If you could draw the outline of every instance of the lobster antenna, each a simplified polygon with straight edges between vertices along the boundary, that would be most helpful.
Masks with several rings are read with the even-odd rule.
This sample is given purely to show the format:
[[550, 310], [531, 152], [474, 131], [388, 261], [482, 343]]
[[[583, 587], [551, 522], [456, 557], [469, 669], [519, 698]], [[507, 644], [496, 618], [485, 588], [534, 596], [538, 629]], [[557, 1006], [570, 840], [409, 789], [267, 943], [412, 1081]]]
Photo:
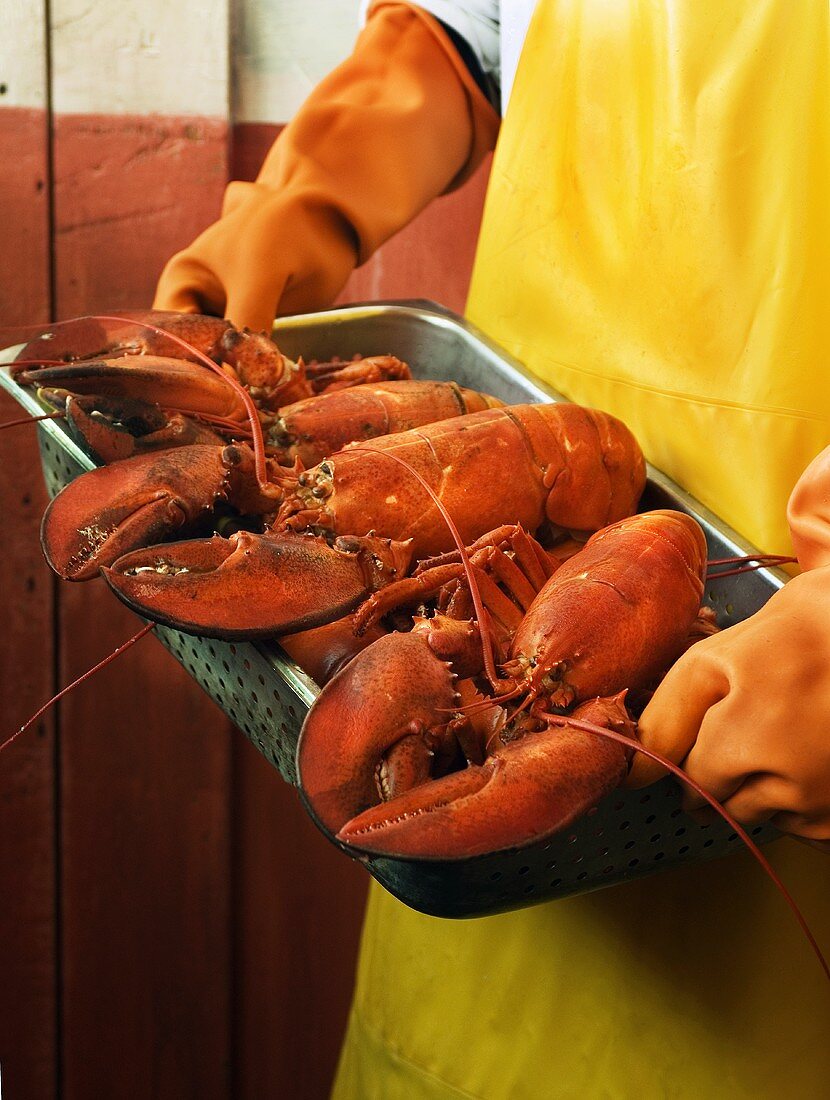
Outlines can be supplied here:
[[0, 423], [0, 430], [18, 426], [25, 424], [34, 424], [41, 421], [65, 418], [65, 413], [57, 410], [56, 412], [33, 416], [29, 416], [2, 423]]
[[830, 981], [830, 967], [798, 906], [777, 873], [747, 832], [727, 810], [704, 788], [667, 757], [644, 746], [638, 741], [612, 730], [582, 720], [540, 711], [538, 716], [556, 725], [566, 725], [610, 739], [641, 753], [663, 766], [679, 779], [697, 792], [727, 823], [738, 836], [785, 899], [796, 918], [813, 951], [818, 959], [826, 978]]
[[0, 363], [0, 367], [8, 368], [13, 377], [22, 368], [33, 366], [43, 367], [46, 366], [66, 366], [68, 361], [57, 359], [16, 359], [15, 361]]
[[434, 490], [415, 468], [405, 460], [389, 451], [361, 445], [349, 448], [349, 454], [360, 450], [390, 458], [402, 466], [417, 479], [428, 494], [446, 522], [459, 551], [476, 613], [482, 647], [485, 672], [493, 688], [497, 689], [500, 681], [496, 671], [489, 625], [489, 617], [483, 604], [470, 560], [455, 522]]
[[106, 657], [59, 692], [46, 703], [14, 733], [4, 741], [0, 743], [0, 752], [10, 747], [12, 743], [28, 729], [54, 704], [70, 692], [135, 644], [156, 627], [155, 622], [147, 624], [136, 634], [118, 647]]
[[[768, 554], [755, 554], [721, 558], [707, 560], [707, 580], [713, 580], [723, 577], [743, 574], [763, 568], [788, 564], [797, 564], [798, 559], [792, 556]], [[712, 572], [710, 568], [721, 565], [735, 565], [735, 568], [716, 572]]]

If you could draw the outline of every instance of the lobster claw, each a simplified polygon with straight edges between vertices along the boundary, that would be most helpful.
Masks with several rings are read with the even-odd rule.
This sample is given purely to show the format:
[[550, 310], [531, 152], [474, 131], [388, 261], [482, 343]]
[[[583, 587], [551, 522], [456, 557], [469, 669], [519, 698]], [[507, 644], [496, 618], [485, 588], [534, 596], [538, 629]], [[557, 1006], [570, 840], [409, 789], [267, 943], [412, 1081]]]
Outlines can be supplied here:
[[231, 326], [219, 318], [168, 311], [144, 310], [127, 310], [105, 317], [89, 315], [45, 327], [43, 332], [25, 345], [16, 358], [23, 361], [36, 360], [41, 357], [52, 360], [72, 361], [104, 356], [111, 357], [141, 353], [181, 358], [187, 354], [180, 341], [184, 341], [199, 351], [209, 354]]
[[130, 458], [118, 463], [89, 471], [68, 484], [53, 500], [44, 514], [41, 530], [41, 542], [47, 561], [62, 578], [70, 580], [88, 580], [97, 575], [99, 569], [137, 547], [153, 543], [193, 526], [197, 520], [212, 509], [217, 499], [225, 494], [229, 473], [228, 452], [236, 454], [237, 449], [200, 445], [181, 449], [176, 448]]
[[242, 421], [247, 416], [244, 402], [225, 379], [204, 366], [184, 359], [146, 355], [131, 355], [112, 359], [73, 361], [59, 366], [29, 367], [16, 373], [17, 380], [24, 385], [34, 385], [44, 389], [64, 389], [76, 394], [149, 400], [171, 409], [185, 409], [194, 414], [221, 417]]
[[126, 605], [145, 617], [186, 632], [232, 640], [284, 634], [316, 627], [345, 615], [378, 586], [387, 583], [409, 564], [409, 544], [371, 537], [337, 540], [333, 548], [321, 537], [268, 530], [263, 535], [241, 530], [227, 539], [218, 536], [150, 547], [125, 555], [103, 571], [109, 585]]
[[[627, 751], [618, 744], [573, 727], [565, 726], [526, 734], [498, 748], [483, 764], [442, 777], [361, 813], [339, 824], [336, 838], [350, 846], [373, 854], [404, 858], [460, 859], [533, 843], [568, 827], [620, 783], [627, 771]], [[593, 700], [578, 707], [572, 717], [632, 733], [633, 725], [625, 709], [621, 694], [613, 698]]]
[[348, 820], [378, 802], [384, 755], [394, 747], [419, 742], [424, 762], [432, 754], [429, 732], [437, 722], [445, 722], [458, 702], [453, 675], [447, 663], [435, 656], [424, 633], [417, 630], [407, 634], [391, 634], [381, 638], [350, 662], [321, 692], [308, 714], [299, 740], [297, 761], [301, 792], [313, 817], [331, 834], [337, 833]]
[[158, 405], [138, 399], [88, 396], [75, 397], [63, 389], [40, 389], [37, 396], [52, 406], [63, 409], [70, 432], [98, 464], [109, 464], [150, 451], [199, 443], [221, 445], [224, 440], [217, 433], [197, 420], [178, 413], [166, 413]]

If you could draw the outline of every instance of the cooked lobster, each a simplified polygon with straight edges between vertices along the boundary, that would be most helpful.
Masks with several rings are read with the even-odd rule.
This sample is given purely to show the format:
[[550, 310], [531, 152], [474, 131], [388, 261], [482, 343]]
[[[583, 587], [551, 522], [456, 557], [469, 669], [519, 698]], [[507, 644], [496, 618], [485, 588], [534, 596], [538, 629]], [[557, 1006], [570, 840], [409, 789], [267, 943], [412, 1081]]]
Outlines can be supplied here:
[[[410, 471], [414, 470], [452, 516], [463, 540], [470, 541], [505, 522], [517, 520], [530, 530], [591, 532], [634, 512], [645, 482], [644, 460], [634, 437], [619, 420], [569, 403], [491, 409], [375, 440], [370, 448], [354, 444], [297, 477], [291, 486], [283, 482], [283, 496], [274, 524], [262, 534], [242, 530], [228, 539], [219, 537], [151, 547], [124, 555], [103, 571], [110, 586], [131, 607], [150, 618], [189, 632], [234, 639], [288, 633], [317, 626], [343, 616], [376, 590], [406, 574], [414, 560], [450, 549], [451, 541], [441, 510]], [[96, 538], [94, 511], [88, 522]], [[49, 527], [58, 523], [53, 509]], [[70, 547], [74, 528], [66, 531]]]
[[[651, 686], [682, 651], [700, 610], [707, 546], [697, 522], [679, 512], [657, 511], [629, 517], [596, 533], [578, 553], [554, 570], [527, 607], [527, 589], [538, 586], [537, 555], [510, 555], [519, 577], [499, 568], [498, 596], [486, 588], [482, 594], [487, 620], [497, 617], [497, 645], [505, 635], [505, 600], [518, 612], [518, 621], [495, 680], [485, 686], [485, 666], [479, 632], [491, 629], [441, 616], [418, 619], [410, 634], [388, 634], [356, 657], [320, 694], [304, 724], [297, 756], [301, 788], [311, 812], [329, 833], [359, 850], [399, 857], [460, 858], [533, 842], [568, 826], [620, 782], [627, 770], [627, 750], [574, 727], [554, 730], [544, 716], [551, 709], [632, 735], [635, 726], [624, 704], [625, 692]], [[441, 583], [449, 565], [432, 566], [433, 583]], [[459, 765], [463, 768], [434, 778], [431, 769]]]
[[[266, 335], [239, 331], [215, 318], [149, 313], [137, 320], [81, 318], [27, 344], [13, 369], [20, 382], [38, 386], [44, 400], [64, 410], [68, 423], [89, 453], [99, 462], [133, 461], [87, 474], [67, 488], [50, 510], [43, 527], [46, 557], [61, 576], [75, 580], [89, 579], [128, 550], [198, 527], [225, 499], [246, 515], [264, 515], [276, 511], [284, 484], [294, 485], [299, 472], [351, 441], [368, 439], [503, 404], [496, 399], [448, 382], [408, 380], [408, 367], [392, 356], [322, 364], [291, 363]], [[315, 394], [283, 406], [278, 404], [299, 392]], [[37, 358], [46, 346], [64, 361]], [[254, 428], [263, 436], [259, 463]], [[106, 345], [107, 359], [94, 358]], [[188, 447], [177, 455], [171, 448]]]

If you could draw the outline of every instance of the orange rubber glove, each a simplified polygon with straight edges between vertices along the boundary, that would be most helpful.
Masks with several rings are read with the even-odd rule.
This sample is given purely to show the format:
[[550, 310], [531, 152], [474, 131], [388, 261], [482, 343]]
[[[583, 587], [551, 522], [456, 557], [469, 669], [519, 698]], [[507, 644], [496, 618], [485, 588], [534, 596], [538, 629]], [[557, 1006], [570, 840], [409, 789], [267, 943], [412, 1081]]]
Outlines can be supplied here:
[[276, 314], [315, 310], [331, 304], [353, 269], [438, 195], [463, 183], [494, 145], [500, 121], [438, 22], [420, 9], [397, 3], [375, 5], [350, 57], [321, 82], [271, 148], [256, 183], [232, 182], [226, 190], [222, 217], [167, 263], [158, 286], [154, 308], [218, 314], [256, 330], [269, 329]]
[[[830, 447], [807, 468], [794, 489], [787, 512], [803, 571], [747, 620], [693, 645], [670, 670], [641, 717], [638, 730], [644, 744], [678, 763], [742, 823], [752, 825], [769, 820], [784, 832], [823, 843], [815, 845], [830, 851], [830, 708]], [[642, 786], [665, 775], [661, 767], [639, 754], [633, 763], [627, 786]], [[706, 805], [696, 793], [689, 791], [683, 802], [688, 811], [697, 811]]]

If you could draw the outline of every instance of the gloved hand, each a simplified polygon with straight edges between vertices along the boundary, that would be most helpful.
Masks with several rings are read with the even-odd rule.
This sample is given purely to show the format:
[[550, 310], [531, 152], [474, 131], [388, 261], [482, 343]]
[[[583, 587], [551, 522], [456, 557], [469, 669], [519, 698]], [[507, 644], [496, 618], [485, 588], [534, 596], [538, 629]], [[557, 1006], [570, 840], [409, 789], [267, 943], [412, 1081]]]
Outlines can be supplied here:
[[464, 182], [495, 143], [499, 120], [439, 24], [422, 10], [400, 3], [376, 4], [351, 56], [316, 88], [273, 146], [255, 183], [231, 182], [226, 192], [221, 218], [167, 264], [158, 286], [154, 308], [218, 314], [256, 330], [269, 329], [276, 314], [315, 310], [331, 304], [354, 267], [415, 216], [432, 198]]
[[826, 448], [812, 461], [799, 479], [789, 499], [787, 515], [791, 533], [794, 551], [802, 570], [811, 570], [830, 565], [830, 448]]
[[[753, 825], [769, 820], [784, 832], [826, 844], [817, 845], [830, 851], [830, 507], [830, 448], [807, 468], [792, 493], [788, 515], [804, 572], [790, 581], [751, 618], [692, 646], [670, 670], [641, 717], [638, 731], [644, 744], [678, 763], [743, 824]], [[665, 775], [663, 768], [639, 754], [635, 759], [626, 785], [640, 787]], [[687, 810], [696, 811], [707, 804], [690, 789], [683, 800]]]

